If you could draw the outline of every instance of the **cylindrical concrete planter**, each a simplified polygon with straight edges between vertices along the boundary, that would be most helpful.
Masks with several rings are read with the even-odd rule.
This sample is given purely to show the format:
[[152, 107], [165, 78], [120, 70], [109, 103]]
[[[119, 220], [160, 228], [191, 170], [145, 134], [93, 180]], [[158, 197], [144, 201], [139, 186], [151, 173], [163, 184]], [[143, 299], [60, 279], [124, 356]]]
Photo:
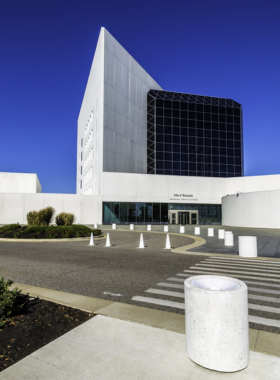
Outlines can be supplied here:
[[130, 230], [134, 230], [134, 224], [130, 224]]
[[168, 232], [169, 230], [169, 226], [167, 225], [165, 226], [164, 227], [164, 232]]
[[112, 229], [116, 229], [116, 223], [113, 223], [112, 225]]
[[218, 239], [224, 239], [225, 237], [225, 230], [223, 229], [219, 229], [218, 232]]
[[151, 231], [152, 230], [152, 226], [151, 225], [147, 225], [147, 231]]
[[180, 226], [180, 233], [185, 233], [185, 226]]
[[226, 372], [233, 372], [241, 370], [247, 367], [249, 363], [249, 336], [248, 313], [248, 295], [246, 283], [233, 278], [220, 276], [210, 276], [204, 275], [191, 277], [184, 282], [185, 296], [185, 310], [186, 332], [187, 353], [190, 359], [196, 363], [206, 368], [217, 371]]
[[240, 236], [238, 237], [239, 255], [241, 257], [257, 257], [257, 237], [253, 236]]
[[225, 231], [225, 235], [224, 244], [226, 246], [233, 246], [234, 244], [234, 236], [231, 231]]
[[195, 227], [194, 235], [195, 234], [196, 235], [200, 235], [200, 227]]
[[97, 229], [98, 228], [98, 224], [96, 223], [94, 223], [94, 228]]
[[208, 236], [213, 237], [214, 235], [214, 228], [208, 228]]

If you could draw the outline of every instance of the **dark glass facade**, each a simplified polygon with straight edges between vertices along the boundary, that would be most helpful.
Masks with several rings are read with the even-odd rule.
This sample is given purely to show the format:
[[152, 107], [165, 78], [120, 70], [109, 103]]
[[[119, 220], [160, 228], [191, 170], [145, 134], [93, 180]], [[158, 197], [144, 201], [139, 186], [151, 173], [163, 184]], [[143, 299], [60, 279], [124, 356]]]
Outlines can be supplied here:
[[103, 202], [103, 224], [109, 224], [113, 223], [126, 224], [132, 223], [137, 224], [168, 224], [169, 211], [176, 210], [198, 210], [199, 224], [221, 224], [222, 219], [221, 210], [221, 205], [213, 204], [184, 204], [160, 203], [116, 202]]
[[147, 174], [217, 177], [238, 177], [244, 175], [243, 160], [243, 132], [242, 105], [230, 99], [218, 98], [154, 90], [150, 90], [147, 95]]

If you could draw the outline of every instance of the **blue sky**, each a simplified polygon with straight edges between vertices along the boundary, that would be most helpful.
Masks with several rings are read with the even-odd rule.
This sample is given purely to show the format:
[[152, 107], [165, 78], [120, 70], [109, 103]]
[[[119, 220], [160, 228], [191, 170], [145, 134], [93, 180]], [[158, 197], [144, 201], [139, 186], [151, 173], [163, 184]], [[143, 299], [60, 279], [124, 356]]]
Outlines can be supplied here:
[[280, 0], [211, 1], [207, 0], [190, 1], [186, 0], [168, 2], [145, 0], [140, 2], [128, 1], [45, 0], [2, 0], [0, 8], [0, 172], [38, 173], [44, 192], [59, 193], [75, 193], [76, 175], [76, 148], [77, 120], [101, 25], [105, 27], [165, 90], [231, 98], [242, 104], [244, 116], [245, 175], [280, 174], [280, 21]]

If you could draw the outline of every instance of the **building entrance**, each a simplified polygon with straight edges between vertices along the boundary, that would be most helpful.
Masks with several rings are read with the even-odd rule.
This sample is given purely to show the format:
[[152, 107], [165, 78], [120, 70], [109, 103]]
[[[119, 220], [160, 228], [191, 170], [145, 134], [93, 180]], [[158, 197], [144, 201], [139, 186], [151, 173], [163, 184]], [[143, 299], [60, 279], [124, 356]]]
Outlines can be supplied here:
[[198, 211], [196, 210], [173, 210], [169, 211], [169, 224], [173, 224], [190, 225], [198, 224]]

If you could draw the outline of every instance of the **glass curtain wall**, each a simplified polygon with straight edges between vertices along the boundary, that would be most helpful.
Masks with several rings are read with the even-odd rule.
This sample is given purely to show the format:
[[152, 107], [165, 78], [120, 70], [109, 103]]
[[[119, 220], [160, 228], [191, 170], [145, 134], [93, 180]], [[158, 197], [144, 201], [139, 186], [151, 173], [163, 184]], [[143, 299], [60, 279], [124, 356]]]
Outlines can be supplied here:
[[160, 224], [168, 224], [169, 210], [197, 210], [199, 217], [199, 224], [221, 224], [222, 220], [221, 209], [221, 205], [211, 204], [191, 204], [145, 203], [143, 202], [139, 203], [133, 202], [129, 203], [123, 202], [103, 202], [103, 224], [109, 224], [114, 223], [127, 224], [131, 223], [138, 224], [145, 224], [149, 223]]

